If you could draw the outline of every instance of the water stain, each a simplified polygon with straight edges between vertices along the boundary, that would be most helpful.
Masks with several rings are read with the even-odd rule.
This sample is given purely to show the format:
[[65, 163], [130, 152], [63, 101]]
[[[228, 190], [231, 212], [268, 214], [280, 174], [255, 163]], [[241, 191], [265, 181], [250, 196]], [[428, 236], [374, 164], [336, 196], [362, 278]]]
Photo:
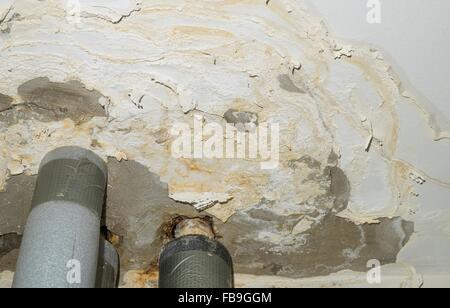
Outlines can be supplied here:
[[8, 125], [12, 125], [16, 124], [20, 121], [34, 119], [44, 122], [58, 121], [69, 118], [76, 122], [88, 121], [94, 117], [107, 117], [105, 110], [99, 101], [102, 96], [98, 91], [89, 91], [80, 81], [70, 81], [66, 83], [58, 83], [52, 82], [47, 78], [42, 77], [28, 81], [18, 88], [18, 93], [23, 102], [1, 113], [0, 114], [0, 120]]

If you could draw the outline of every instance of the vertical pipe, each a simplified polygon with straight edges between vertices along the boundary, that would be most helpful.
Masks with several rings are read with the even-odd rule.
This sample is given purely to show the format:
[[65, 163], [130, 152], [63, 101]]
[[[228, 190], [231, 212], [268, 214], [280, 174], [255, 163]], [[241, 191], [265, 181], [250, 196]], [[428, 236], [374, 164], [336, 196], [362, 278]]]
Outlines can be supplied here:
[[234, 284], [232, 259], [228, 251], [223, 245], [216, 241], [200, 235], [187, 235], [174, 240], [167, 245], [160, 256], [160, 264], [159, 287], [162, 288], [233, 288]]
[[117, 252], [113, 245], [106, 240], [102, 239], [100, 242], [100, 246], [98, 262], [99, 262], [97, 271], [96, 284], [96, 288], [109, 289], [115, 288], [117, 287], [119, 271], [119, 257]]
[[14, 288], [95, 288], [99, 248], [100, 232], [100, 222], [105, 196], [107, 177], [107, 167], [103, 160], [91, 151], [76, 147], [64, 147], [55, 150], [46, 155], [41, 164], [32, 203], [32, 208], [25, 229], [13, 284]]

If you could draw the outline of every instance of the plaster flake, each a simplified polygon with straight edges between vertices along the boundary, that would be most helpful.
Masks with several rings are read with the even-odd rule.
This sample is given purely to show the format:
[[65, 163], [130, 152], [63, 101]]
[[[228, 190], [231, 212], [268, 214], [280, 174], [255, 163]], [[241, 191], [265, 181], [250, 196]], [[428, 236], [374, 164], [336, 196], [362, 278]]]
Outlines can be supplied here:
[[232, 199], [233, 197], [227, 194], [223, 193], [210, 193], [212, 192], [204, 193], [187, 192], [183, 193], [174, 193], [169, 195], [170, 198], [176, 201], [190, 204], [195, 207], [199, 211], [203, 211], [208, 209], [218, 204], [222, 204], [226, 203]]

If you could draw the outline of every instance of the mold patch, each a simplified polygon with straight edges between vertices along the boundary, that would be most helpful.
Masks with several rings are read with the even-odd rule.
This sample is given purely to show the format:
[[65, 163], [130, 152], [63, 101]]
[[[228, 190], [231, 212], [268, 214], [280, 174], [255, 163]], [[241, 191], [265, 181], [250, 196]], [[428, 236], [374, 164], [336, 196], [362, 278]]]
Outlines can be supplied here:
[[27, 82], [18, 88], [18, 93], [21, 98], [23, 103], [5, 111], [0, 114], [0, 120], [8, 125], [12, 125], [16, 124], [21, 120], [26, 120], [35, 119], [44, 122], [58, 121], [69, 118], [76, 122], [82, 122], [87, 121], [94, 117], [107, 117], [104, 107], [99, 103], [102, 96], [99, 92], [87, 90], [83, 84], [77, 81], [70, 81], [66, 83], [60, 83], [50, 82], [48, 78], [38, 78]]

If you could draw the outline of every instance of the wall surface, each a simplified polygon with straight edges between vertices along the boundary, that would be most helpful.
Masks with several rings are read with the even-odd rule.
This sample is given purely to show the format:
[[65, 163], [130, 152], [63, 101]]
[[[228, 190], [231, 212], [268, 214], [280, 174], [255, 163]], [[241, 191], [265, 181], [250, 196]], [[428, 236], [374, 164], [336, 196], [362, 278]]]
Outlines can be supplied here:
[[[414, 116], [400, 105], [404, 120], [410, 122], [404, 129], [404, 137], [416, 146], [404, 146], [400, 148], [415, 160], [416, 166], [423, 165], [422, 170], [430, 175], [433, 169], [443, 169], [442, 175], [450, 170], [448, 159], [448, 134], [450, 130], [450, 89], [448, 85], [450, 78], [450, 41], [448, 37], [450, 22], [448, 15], [450, 8], [450, 2], [443, 0], [435, 0], [426, 2], [419, 0], [378, 1], [381, 5], [381, 23], [369, 24], [366, 17], [371, 8], [366, 5], [371, 1], [348, 0], [340, 1], [316, 0], [308, 2], [312, 9], [323, 18], [332, 34], [355, 44], [373, 45], [383, 51], [383, 56], [392, 64], [395, 71], [400, 77], [404, 91], [416, 99], [416, 108], [424, 112], [423, 117], [432, 130], [432, 136], [435, 141], [442, 139], [438, 147], [435, 142], [430, 144], [430, 138], [417, 138], [420, 124], [414, 121]], [[412, 252], [420, 265], [435, 274], [444, 276], [448, 275], [448, 261], [449, 244], [439, 240], [432, 244], [418, 245], [428, 253], [418, 251]], [[439, 215], [441, 207], [448, 203], [448, 190], [437, 189], [431, 185], [424, 185], [421, 203], [427, 215]], [[435, 178], [445, 183], [449, 183], [442, 176]], [[439, 277], [435, 277], [438, 285], [442, 282]], [[434, 258], [437, 263], [435, 266], [431, 262]], [[439, 156], [443, 159], [436, 159], [436, 152]], [[434, 223], [427, 220], [431, 227]], [[425, 136], [430, 134], [429, 130]]]
[[[383, 10], [384, 22], [366, 31], [364, 22], [367, 9], [345, 0], [342, 4], [293, 0], [115, 1], [81, 1], [79, 14], [64, 1], [1, 0], [0, 5], [0, 201], [0, 269], [2, 282], [11, 276], [40, 160], [51, 149], [68, 144], [89, 148], [107, 160], [110, 173], [105, 219], [108, 235], [120, 252], [124, 287], [155, 286], [158, 253], [172, 235], [173, 223], [187, 217], [201, 217], [212, 224], [216, 235], [231, 251], [236, 265], [238, 286], [367, 286], [366, 275], [368, 261], [378, 260], [382, 266], [382, 286], [413, 287], [450, 284], [450, 212], [448, 206], [450, 189], [448, 89], [445, 84], [448, 45], [441, 32], [449, 27], [433, 4], [420, 4], [429, 10], [416, 24], [424, 31], [417, 37], [392, 21], [398, 4], [417, 13], [418, 2], [390, 1]], [[199, 123], [233, 124], [238, 131], [267, 123], [280, 125], [279, 162], [275, 169], [262, 168], [263, 157], [239, 159], [176, 158], [172, 152], [177, 136], [170, 133], [175, 124], [185, 123], [193, 128]], [[428, 41], [434, 40], [439, 48], [427, 51]], [[417, 46], [408, 53], [413, 37]], [[195, 210], [205, 205], [206, 211]]]
[[435, 125], [440, 127], [443, 133], [448, 132], [450, 127], [450, 90], [448, 86], [450, 63], [450, 42], [448, 35], [450, 28], [450, 22], [447, 15], [450, 10], [450, 2], [443, 0], [435, 0], [429, 1], [425, 4], [422, 0], [407, 0], [379, 1], [381, 10], [381, 23], [371, 24], [367, 22], [367, 16], [371, 11], [370, 1], [350, 0], [333, 1], [325, 0], [308, 1], [312, 9], [323, 17], [332, 34], [349, 41], [369, 45], [373, 45], [382, 50], [384, 55], [393, 66], [397, 74], [401, 76], [402, 82], [407, 90], [420, 100], [422, 107], [436, 114]]

